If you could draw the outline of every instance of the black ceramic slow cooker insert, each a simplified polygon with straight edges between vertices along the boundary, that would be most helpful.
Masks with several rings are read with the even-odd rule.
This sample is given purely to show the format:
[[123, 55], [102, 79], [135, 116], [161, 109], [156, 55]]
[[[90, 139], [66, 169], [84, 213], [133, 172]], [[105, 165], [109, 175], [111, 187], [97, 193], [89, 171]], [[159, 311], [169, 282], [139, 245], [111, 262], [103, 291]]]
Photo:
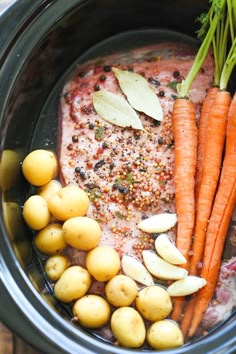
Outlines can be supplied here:
[[[181, 33], [185, 35], [193, 36], [196, 29], [195, 18], [209, 6], [206, 0], [144, 0], [67, 0], [17, 0], [0, 18], [0, 131], [1, 153], [0, 178], [1, 194], [0, 265], [0, 319], [17, 334], [43, 353], [57, 354], [61, 353], [80, 354], [103, 353], [117, 353], [126, 354], [141, 351], [118, 348], [95, 337], [71, 322], [68, 312], [46, 291], [47, 283], [41, 266], [34, 254], [31, 245], [32, 236], [21, 220], [21, 207], [29, 190], [29, 186], [22, 177], [20, 161], [34, 147], [42, 147], [56, 148], [57, 133], [56, 124], [58, 104], [58, 83], [75, 61], [89, 49], [108, 38], [129, 31], [162, 29]], [[178, 349], [165, 351], [165, 353], [233, 353], [235, 345], [235, 314], [208, 335]], [[40, 123], [43, 128], [38, 137], [34, 136]]]

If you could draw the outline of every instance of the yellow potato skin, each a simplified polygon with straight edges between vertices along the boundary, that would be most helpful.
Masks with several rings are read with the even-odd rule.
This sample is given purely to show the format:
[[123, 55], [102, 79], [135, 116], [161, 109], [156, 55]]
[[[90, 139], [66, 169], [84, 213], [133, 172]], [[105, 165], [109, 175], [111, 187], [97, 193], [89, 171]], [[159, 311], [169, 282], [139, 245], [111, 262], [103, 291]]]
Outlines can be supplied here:
[[99, 243], [101, 236], [102, 232], [100, 226], [98, 222], [90, 218], [85, 216], [86, 217], [77, 217], [71, 218], [64, 222], [62, 229], [64, 238], [67, 244], [77, 249], [87, 251], [92, 249], [96, 247]]
[[106, 285], [105, 287], [105, 291], [106, 297], [109, 303], [116, 307], [128, 306], [132, 304], [136, 297], [138, 292], [138, 288], [136, 282], [132, 279], [125, 275], [117, 275], [111, 279]]
[[164, 319], [169, 315], [172, 310], [172, 303], [171, 299], [169, 295], [165, 289], [156, 285], [152, 285], [154, 286], [149, 286], [142, 289], [138, 292], [135, 303], [137, 309], [144, 318], [152, 322]]
[[112, 247], [106, 246], [99, 246], [89, 251], [86, 257], [86, 266], [90, 274], [98, 281], [108, 281], [117, 274], [120, 268], [120, 258], [118, 254]]
[[48, 206], [50, 211], [55, 218], [61, 221], [65, 221], [71, 218], [79, 216], [84, 216], [87, 212], [89, 205], [89, 199], [85, 191], [84, 191], [76, 185], [71, 185], [64, 187], [49, 198], [48, 202]]
[[131, 307], [121, 307], [113, 312], [111, 319], [111, 328], [113, 333], [119, 344], [127, 348], [138, 348], [142, 346], [144, 342], [146, 335], [146, 331], [144, 323], [142, 318], [136, 310]]
[[44, 268], [47, 276], [50, 280], [55, 281], [57, 281], [63, 273], [69, 266], [70, 265], [70, 261], [68, 257], [65, 255], [64, 255], [58, 254], [60, 255], [55, 255], [50, 257], [46, 260]]
[[35, 230], [39, 230], [43, 228], [49, 223], [51, 215], [46, 201], [43, 197], [36, 195], [32, 195], [34, 196], [29, 197], [24, 204], [23, 209], [23, 217], [26, 223], [31, 229]]
[[59, 279], [56, 283], [54, 289], [54, 294], [57, 299], [65, 303], [69, 303], [70, 302], [78, 299], [85, 295], [89, 289], [92, 281], [91, 277], [87, 270], [80, 266], [71, 266], [65, 270]]
[[150, 345], [153, 349], [169, 349], [179, 347], [183, 345], [184, 344], [184, 340], [183, 335], [177, 324], [176, 325], [173, 321], [167, 320], [161, 320], [163, 321], [158, 321], [152, 324], [149, 328], [147, 332], [147, 340]]
[[57, 223], [53, 223], [48, 225], [37, 233], [34, 240], [34, 243], [37, 249], [44, 254], [53, 255], [62, 251], [67, 247], [67, 245], [64, 239], [61, 225]]
[[95, 328], [99, 328], [103, 326], [108, 322], [110, 318], [111, 310], [109, 305], [107, 301], [102, 297], [97, 295], [90, 294], [83, 297], [76, 301], [73, 307], [73, 313], [77, 321], [84, 327], [93, 329]]
[[35, 150], [28, 154], [23, 161], [22, 166], [22, 170], [24, 175], [28, 182], [35, 186], [42, 186], [46, 184], [51, 180], [57, 175], [58, 166], [56, 157], [54, 153], [50, 151], [39, 149], [40, 150]]
[[37, 191], [37, 195], [39, 195], [45, 199], [47, 201], [58, 191], [62, 189], [62, 187], [59, 181], [55, 180], [51, 180], [50, 182], [46, 184], [41, 187], [39, 187]]

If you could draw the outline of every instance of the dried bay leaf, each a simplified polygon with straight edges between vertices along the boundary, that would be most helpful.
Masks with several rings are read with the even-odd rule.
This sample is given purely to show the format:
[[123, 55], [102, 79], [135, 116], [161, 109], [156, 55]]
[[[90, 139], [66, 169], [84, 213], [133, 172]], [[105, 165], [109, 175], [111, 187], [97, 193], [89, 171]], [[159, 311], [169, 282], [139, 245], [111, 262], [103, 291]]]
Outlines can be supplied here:
[[131, 106], [138, 111], [143, 112], [147, 115], [159, 121], [163, 120], [163, 111], [159, 100], [156, 94], [153, 89], [148, 82], [144, 77], [136, 73], [125, 70], [121, 70], [117, 68], [113, 67], [112, 70], [116, 77], [119, 83], [121, 89], [126, 96]]
[[144, 129], [137, 113], [129, 104], [123, 96], [106, 91], [98, 91], [93, 94], [93, 104], [96, 111], [102, 118], [113, 124], [117, 125], [121, 127], [131, 127], [135, 129], [144, 130]]

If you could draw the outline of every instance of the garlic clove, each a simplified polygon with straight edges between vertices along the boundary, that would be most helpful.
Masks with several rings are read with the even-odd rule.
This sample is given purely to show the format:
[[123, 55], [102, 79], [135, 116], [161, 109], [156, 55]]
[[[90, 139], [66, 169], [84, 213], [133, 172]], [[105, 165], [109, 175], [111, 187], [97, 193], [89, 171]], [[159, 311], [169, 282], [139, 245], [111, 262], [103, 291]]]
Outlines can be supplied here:
[[150, 250], [146, 250], [142, 252], [144, 263], [149, 272], [154, 276], [160, 279], [173, 280], [181, 279], [186, 277], [188, 273], [186, 269], [171, 264], [167, 262], [157, 255], [157, 254]]
[[174, 213], [164, 213], [155, 215], [143, 220], [138, 224], [138, 228], [145, 232], [150, 233], [159, 233], [164, 232], [170, 229], [176, 225], [177, 221], [177, 215]]
[[122, 257], [121, 264], [124, 274], [136, 281], [147, 286], [155, 285], [153, 279], [151, 275], [141, 262], [139, 261], [135, 258], [131, 256], [126, 255]]
[[178, 249], [172, 242], [169, 237], [165, 234], [160, 234], [156, 239], [155, 243], [155, 247], [157, 252], [163, 259], [172, 264], [179, 265], [177, 264], [182, 264], [186, 263], [186, 259], [185, 258]]
[[196, 276], [192, 276], [190, 275], [185, 278], [174, 282], [167, 288], [167, 292], [168, 292], [170, 296], [185, 296], [190, 295], [196, 292], [204, 286], [206, 285], [207, 281], [203, 278], [202, 278]]

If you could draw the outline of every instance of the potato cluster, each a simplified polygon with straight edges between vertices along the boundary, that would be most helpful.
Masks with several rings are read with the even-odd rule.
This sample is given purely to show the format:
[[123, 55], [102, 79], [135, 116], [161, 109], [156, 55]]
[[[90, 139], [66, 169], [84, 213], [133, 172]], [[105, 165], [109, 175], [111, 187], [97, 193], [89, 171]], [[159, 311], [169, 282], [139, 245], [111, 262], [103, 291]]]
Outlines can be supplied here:
[[[30, 183], [37, 188], [35, 194], [30, 196], [26, 201], [23, 208], [23, 217], [27, 225], [35, 231], [34, 244], [38, 251], [47, 257], [45, 264], [45, 272], [50, 281], [54, 284], [54, 295], [60, 301], [71, 305], [74, 320], [86, 328], [94, 329], [102, 327], [109, 323], [112, 331], [119, 345], [129, 348], [140, 348], [146, 341], [153, 349], [162, 349], [173, 348], [183, 345], [183, 336], [178, 326], [172, 321], [166, 319], [172, 310], [172, 302], [169, 294], [163, 287], [156, 285], [146, 286], [140, 289], [140, 284], [121, 272], [121, 263], [119, 254], [111, 247], [99, 244], [102, 231], [98, 222], [86, 216], [89, 205], [89, 199], [86, 193], [76, 185], [63, 186], [55, 179], [58, 170], [57, 161], [54, 154], [45, 150], [35, 150], [26, 157], [22, 165], [23, 174]], [[71, 264], [70, 259], [66, 250], [68, 246], [86, 252], [85, 266]], [[104, 283], [104, 295], [90, 294], [90, 287], [94, 281]], [[149, 323], [147, 331], [145, 322]]]

